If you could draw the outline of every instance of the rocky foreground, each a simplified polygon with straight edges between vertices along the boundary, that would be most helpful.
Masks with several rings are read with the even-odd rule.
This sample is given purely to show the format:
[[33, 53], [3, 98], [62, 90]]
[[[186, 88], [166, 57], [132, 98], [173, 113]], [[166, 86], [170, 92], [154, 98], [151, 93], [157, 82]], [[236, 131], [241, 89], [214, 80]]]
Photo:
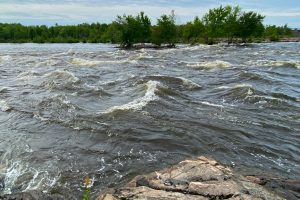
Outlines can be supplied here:
[[[287, 190], [291, 189], [289, 195], [284, 192], [280, 196], [279, 192], [272, 191], [263, 186], [269, 182], [265, 179], [253, 176], [244, 176], [235, 174], [230, 168], [221, 165], [214, 160], [209, 159], [205, 157], [200, 157], [193, 160], [185, 160], [174, 166], [163, 170], [146, 175], [136, 177], [124, 187], [118, 189], [114, 189], [103, 194], [97, 200], [130, 200], [134, 199], [155, 200], [173, 200], [177, 199], [196, 200], [216, 200], [220, 199], [241, 200], [279, 200], [288, 198], [289, 199], [298, 199], [300, 196], [297, 196], [297, 184], [292, 184], [296, 187], [286, 188]], [[288, 181], [284, 184], [288, 185]]]
[[[295, 181], [253, 176], [243, 176], [233, 172], [230, 168], [221, 165], [214, 160], [202, 156], [192, 160], [185, 160], [174, 166], [146, 175], [137, 176], [124, 187], [116, 189], [110, 189], [100, 195], [96, 200], [137, 200], [135, 199], [147, 200], [222, 200], [226, 199], [231, 200], [283, 200], [281, 199], [295, 200], [300, 199], [300, 181]], [[60, 194], [45, 194], [39, 191], [30, 191], [21, 193], [0, 196], [0, 200], [45, 200], [82, 199], [71, 194], [69, 196], [63, 196]]]

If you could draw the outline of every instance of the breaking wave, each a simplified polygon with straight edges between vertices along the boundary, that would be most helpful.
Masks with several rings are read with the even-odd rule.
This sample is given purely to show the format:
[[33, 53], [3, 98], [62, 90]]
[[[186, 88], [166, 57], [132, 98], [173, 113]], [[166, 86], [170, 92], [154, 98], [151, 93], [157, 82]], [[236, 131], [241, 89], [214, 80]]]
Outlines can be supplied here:
[[300, 61], [296, 60], [282, 60], [272, 61], [264, 60], [261, 60], [251, 63], [252, 64], [260, 66], [271, 67], [288, 67], [300, 69]]
[[201, 104], [214, 107], [224, 108], [224, 106], [222, 105], [212, 103], [205, 101], [203, 101], [199, 103], [201, 103]]
[[38, 112], [34, 113], [35, 117], [40, 119], [43, 121], [47, 120], [52, 121], [67, 123], [67, 122], [72, 120], [75, 116], [77, 110], [81, 110], [75, 105], [74, 105], [69, 101], [67, 99], [64, 95], [54, 95], [56, 96], [46, 98], [37, 104], [39, 109]]
[[30, 80], [37, 77], [39, 74], [39, 73], [32, 71], [28, 71], [20, 73], [17, 77], [19, 80], [24, 80], [22, 81]]
[[230, 89], [245, 88], [252, 88], [252, 85], [250, 84], [240, 83], [242, 84], [236, 84], [232, 86], [221, 86], [217, 88], [219, 89]]
[[239, 83], [241, 84], [236, 84], [228, 86], [221, 86], [216, 89], [226, 89], [226, 90], [222, 96], [224, 97], [228, 97], [232, 98], [236, 100], [238, 99], [243, 100], [249, 96], [254, 94], [255, 92], [259, 92], [255, 90], [252, 85], [245, 83]]
[[11, 108], [5, 100], [0, 100], [0, 107], [1, 111], [5, 112], [11, 110]]
[[53, 186], [56, 182], [57, 178], [55, 177], [51, 178], [50, 174], [46, 171], [39, 171], [27, 165], [23, 164], [19, 161], [17, 161], [8, 166], [3, 169], [5, 177], [4, 178], [5, 189], [4, 193], [9, 194], [13, 192], [11, 189], [18, 188], [18, 190], [25, 191], [32, 190], [41, 189]]
[[152, 55], [148, 54], [146, 50], [144, 49], [142, 49], [138, 52], [141, 52], [137, 54], [130, 59], [135, 60], [140, 60], [149, 59], [153, 59], [154, 57]]
[[43, 61], [36, 64], [35, 67], [41, 67], [50, 66], [54, 66], [58, 65], [60, 61], [51, 59], [50, 59]]
[[195, 62], [187, 62], [187, 66], [190, 67], [198, 69], [205, 69], [222, 68], [228, 68], [232, 66], [232, 64], [228, 62], [219, 60], [215, 60], [217, 61], [211, 61]]
[[9, 55], [5, 55], [7, 56], [0, 56], [0, 63], [7, 62], [11, 60], [13, 58]]
[[154, 101], [158, 99], [158, 96], [156, 96], [155, 92], [158, 91], [157, 85], [158, 87], [159, 83], [160, 82], [154, 81], [149, 81], [145, 84], [146, 90], [145, 95], [141, 97], [130, 102], [129, 103], [118, 106], [114, 106], [105, 111], [101, 113], [103, 114], [114, 113], [112, 112], [123, 110], [121, 111], [131, 110], [135, 111], [140, 110], [148, 104], [149, 102]]
[[170, 85], [174, 84], [174, 85], [178, 86], [182, 86], [187, 89], [191, 90], [194, 89], [198, 89], [202, 87], [198, 84], [190, 80], [183, 77], [176, 77], [161, 75], [155, 75], [153, 76], [147, 76], [146, 79], [156, 80], [167, 84]]
[[78, 78], [72, 73], [68, 71], [62, 70], [57, 70], [53, 71], [44, 75], [43, 78], [43, 79], [47, 79], [42, 83], [42, 86], [47, 88], [48, 89], [72, 89], [72, 87], [74, 84], [78, 84], [80, 81], [80, 79]]
[[12, 88], [10, 87], [0, 87], [0, 93], [4, 93], [8, 92], [15, 89]]
[[94, 66], [106, 64], [122, 64], [127, 63], [136, 64], [139, 63], [135, 60], [128, 60], [130, 59], [122, 60], [101, 60], [103, 61], [99, 60], [88, 60], [80, 58], [76, 58], [72, 59], [71, 63], [75, 65], [84, 66]]
[[177, 77], [182, 80], [183, 85], [187, 87], [189, 89], [197, 89], [202, 87], [198, 84], [188, 79], [181, 77]]

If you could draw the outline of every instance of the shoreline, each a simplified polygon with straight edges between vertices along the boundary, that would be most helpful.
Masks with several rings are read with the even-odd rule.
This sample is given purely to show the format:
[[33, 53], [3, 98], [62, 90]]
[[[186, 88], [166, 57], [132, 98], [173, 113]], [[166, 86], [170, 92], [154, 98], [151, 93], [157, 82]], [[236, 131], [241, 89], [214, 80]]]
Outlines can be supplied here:
[[[96, 200], [120, 200], [125, 199], [129, 200], [140, 199], [156, 199], [173, 200], [177, 199], [198, 200], [213, 200], [217, 199], [240, 200], [252, 200], [250, 199], [261, 200], [269, 199], [276, 200], [284, 200], [282, 199], [297, 200], [300, 196], [300, 180], [294, 180], [282, 179], [275, 177], [269, 177], [265, 174], [263, 178], [261, 175], [245, 174], [240, 174], [229, 167], [225, 166], [210, 158], [201, 156], [191, 159], [187, 159], [169, 167], [147, 174], [137, 176], [123, 186], [116, 188], [108, 188], [96, 195]], [[45, 199], [52, 200], [60, 200], [67, 199], [74, 200], [83, 198], [70, 194], [64, 195], [57, 193], [45, 193], [38, 190], [10, 194], [0, 195], [0, 199], [9, 200], [22, 200], [20, 199], [33, 200]]]
[[120, 188], [113, 188], [103, 192], [96, 200], [148, 199], [159, 199], [172, 200], [176, 199], [205, 200], [223, 199], [238, 200], [251, 199], [262, 200], [266, 199], [279, 200], [287, 199], [292, 200], [297, 200], [300, 196], [300, 181], [294, 180], [283, 180], [273, 177], [264, 177], [253, 175], [243, 175], [236, 172], [229, 167], [220, 164], [215, 160], [202, 156], [195, 158], [182, 161], [170, 167], [145, 175], [139, 175], [134, 178], [124, 186]]

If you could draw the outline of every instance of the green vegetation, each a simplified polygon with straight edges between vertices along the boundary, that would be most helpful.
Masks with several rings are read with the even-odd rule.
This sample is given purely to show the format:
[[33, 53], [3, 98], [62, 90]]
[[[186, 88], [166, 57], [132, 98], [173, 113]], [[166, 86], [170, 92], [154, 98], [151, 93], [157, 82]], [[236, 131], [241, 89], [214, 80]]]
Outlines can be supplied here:
[[91, 198], [91, 188], [90, 190], [91, 186], [91, 182], [92, 182], [90, 178], [89, 177], [85, 177], [84, 182], [84, 194], [82, 200], [90, 200]]
[[272, 26], [266, 26], [265, 29], [264, 33], [265, 37], [269, 38], [271, 42], [272, 41], [279, 41], [280, 37], [280, 36], [284, 35], [285, 36], [291, 36], [292, 34], [292, 32], [290, 28], [289, 29], [287, 25], [286, 25], [279, 27], [278, 27], [274, 25]]
[[237, 42], [249, 42], [254, 39], [263, 40], [277, 41], [282, 37], [292, 36], [292, 32], [287, 25], [280, 27], [274, 26], [263, 26], [264, 16], [252, 11], [246, 12], [242, 12], [241, 7], [221, 6], [217, 8], [211, 9], [201, 18], [197, 16], [193, 21], [180, 25], [176, 25], [174, 14], [161, 16], [155, 25], [151, 25], [150, 19], [142, 12], [136, 16], [128, 15], [119, 16], [110, 24], [102, 24], [98, 23], [88, 24], [86, 23], [77, 25], [63, 26], [57, 25], [49, 27], [45, 26], [24, 26], [20, 24], [0, 24], [0, 42], [5, 43], [9, 42], [16, 43], [23, 43], [27, 42], [40, 43], [75, 43], [79, 42], [100, 43], [116, 43], [126, 48], [130, 48], [137, 43], [152, 43], [158, 45], [166, 44], [173, 47], [175, 43], [192, 43], [190, 44], [200, 43], [213, 44], [221, 41], [230, 43]]
[[150, 19], [141, 12], [140, 14], [135, 17], [130, 15], [129, 16], [123, 15], [122, 17], [118, 16], [116, 21], [113, 23], [115, 27], [115, 29], [118, 33], [118, 38], [114, 39], [117, 41], [124, 47], [132, 47], [133, 44], [141, 42], [142, 43], [150, 42], [151, 32], [151, 24]]
[[258, 37], [262, 36], [264, 31], [264, 27], [262, 23], [264, 17], [261, 15], [251, 11], [252, 12], [245, 12], [239, 17], [238, 22], [238, 27], [237, 36], [239, 36], [241, 37], [243, 42], [247, 42], [247, 38], [252, 37], [250, 36]]
[[161, 45], [162, 43], [166, 43], [172, 46], [173, 46], [176, 41], [177, 33], [177, 28], [176, 28], [174, 15], [168, 15], [170, 16], [164, 15], [162, 15], [157, 21], [157, 26], [154, 26], [152, 30], [152, 41], [154, 44]]

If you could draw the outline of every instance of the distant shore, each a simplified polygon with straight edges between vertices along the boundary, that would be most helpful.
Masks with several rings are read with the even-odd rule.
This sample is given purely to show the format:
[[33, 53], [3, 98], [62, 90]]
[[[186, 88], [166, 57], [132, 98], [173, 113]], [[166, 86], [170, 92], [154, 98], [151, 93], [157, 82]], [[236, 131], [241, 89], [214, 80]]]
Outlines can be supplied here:
[[[77, 44], [81, 43], [86, 44], [84, 43], [91, 44], [113, 44], [117, 45], [116, 48], [129, 49], [143, 49], [141, 48], [156, 49], [175, 48], [176, 44], [166, 44], [158, 45], [151, 43], [137, 43], [128, 48], [124, 47], [119, 44], [112, 43], [92, 42], [31, 42], [10, 42], [12, 41], [5, 42], [1, 41], [0, 44], [10, 44], [8, 43], [15, 44], [24, 44], [28, 43], [39, 44]], [[247, 43], [247, 44], [256, 43], [267, 43], [288, 42], [300, 42], [300, 37], [283, 37], [275, 41], [269, 40], [271, 39], [255, 38], [253, 39], [248, 42]], [[216, 44], [224, 43], [233, 44], [245, 44], [239, 39], [237, 39], [230, 43], [228, 43], [228, 40], [223, 38], [219, 38], [221, 39], [216, 39], [216, 42], [212, 44]], [[179, 44], [204, 45], [212, 45], [198, 42], [192, 43], [186, 43], [182, 42], [181, 44], [179, 41], [178, 45]]]

